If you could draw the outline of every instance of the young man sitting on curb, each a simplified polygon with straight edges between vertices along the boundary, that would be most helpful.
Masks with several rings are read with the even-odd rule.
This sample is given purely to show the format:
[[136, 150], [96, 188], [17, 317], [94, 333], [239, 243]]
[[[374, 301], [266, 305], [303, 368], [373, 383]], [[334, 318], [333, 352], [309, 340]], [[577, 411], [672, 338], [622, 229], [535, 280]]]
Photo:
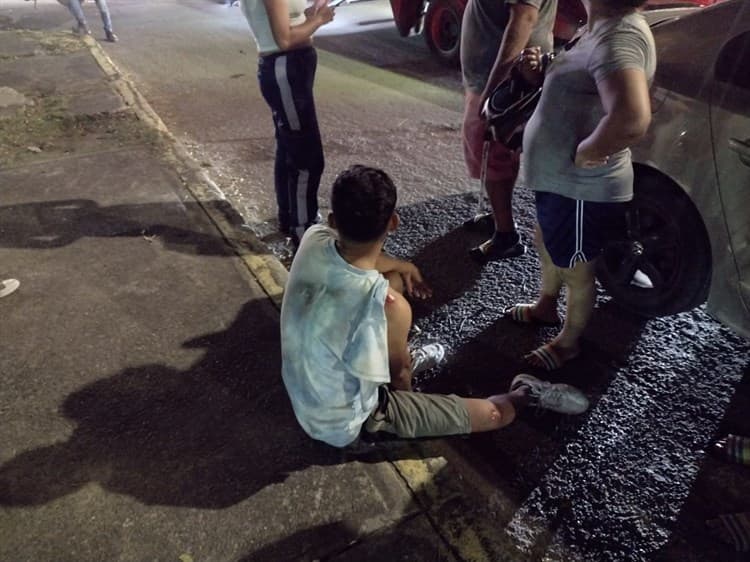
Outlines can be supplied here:
[[341, 448], [354, 443], [363, 431], [366, 437], [382, 431], [401, 438], [441, 436], [499, 429], [512, 422], [518, 409], [530, 404], [569, 415], [585, 412], [589, 404], [583, 393], [568, 385], [546, 383], [526, 374], [514, 377], [509, 393], [482, 399], [411, 392], [412, 375], [439, 364], [445, 352], [440, 344], [429, 344], [410, 354], [407, 339], [412, 317], [411, 308], [403, 293], [415, 298], [427, 298], [432, 294], [415, 265], [389, 256], [382, 251], [387, 234], [397, 229], [399, 218], [395, 212], [396, 188], [385, 172], [357, 164], [340, 174], [332, 187], [330, 228], [315, 224], [304, 234], [290, 271], [281, 312], [282, 376], [300, 426], [313, 438]]

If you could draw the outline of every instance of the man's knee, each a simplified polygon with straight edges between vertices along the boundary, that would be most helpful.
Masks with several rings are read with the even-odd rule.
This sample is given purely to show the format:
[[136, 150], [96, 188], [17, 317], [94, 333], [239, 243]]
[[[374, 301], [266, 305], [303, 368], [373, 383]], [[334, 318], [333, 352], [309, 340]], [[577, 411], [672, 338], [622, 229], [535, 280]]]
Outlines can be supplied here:
[[577, 262], [573, 268], [559, 268], [560, 273], [563, 280], [566, 285], [572, 288], [579, 289], [586, 289], [595, 286], [595, 276], [596, 264], [594, 260], [588, 262]]
[[410, 304], [402, 294], [393, 290], [389, 290], [386, 298], [385, 309], [387, 321], [389, 326], [389, 331], [393, 327], [402, 327], [406, 326], [407, 333], [411, 323], [412, 312]]
[[404, 290], [404, 285], [402, 276], [398, 272], [392, 271], [383, 274], [388, 281], [391, 288], [398, 293], [403, 294]]

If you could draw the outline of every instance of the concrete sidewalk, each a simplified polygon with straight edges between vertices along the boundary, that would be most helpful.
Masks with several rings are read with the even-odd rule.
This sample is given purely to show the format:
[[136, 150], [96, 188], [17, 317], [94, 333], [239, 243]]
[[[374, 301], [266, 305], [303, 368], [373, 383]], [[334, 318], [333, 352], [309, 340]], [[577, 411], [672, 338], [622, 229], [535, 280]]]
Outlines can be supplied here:
[[[277, 313], [286, 272], [241, 225], [242, 221], [171, 136], [132, 85], [123, 80], [93, 39], [6, 29], [0, 34], [0, 278], [18, 277], [21, 289], [0, 302], [0, 378], [0, 560], [24, 561], [261, 560], [521, 560], [495, 530], [486, 510], [513, 512], [504, 498], [471, 478], [471, 470], [440, 441], [355, 459], [309, 440], [298, 427], [281, 384]], [[492, 497], [479, 509], [476, 499]]]

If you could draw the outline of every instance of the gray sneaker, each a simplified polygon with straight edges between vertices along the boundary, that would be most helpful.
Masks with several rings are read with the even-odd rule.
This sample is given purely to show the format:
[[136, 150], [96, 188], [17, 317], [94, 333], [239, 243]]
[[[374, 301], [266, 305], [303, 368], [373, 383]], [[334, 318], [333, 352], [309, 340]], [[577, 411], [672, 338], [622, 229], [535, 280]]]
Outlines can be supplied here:
[[91, 32], [87, 25], [83, 24], [77, 24], [73, 26], [72, 30], [74, 34], [81, 36], [87, 35], [91, 35]]
[[439, 364], [445, 358], [445, 349], [440, 343], [432, 343], [423, 346], [411, 352], [412, 364], [412, 373], [414, 375], [433, 368]]
[[527, 374], [518, 374], [512, 381], [510, 390], [514, 391], [524, 386], [528, 388], [531, 404], [552, 411], [565, 414], [582, 414], [589, 408], [589, 402], [587, 398], [581, 391], [570, 385], [562, 383], [551, 383]]

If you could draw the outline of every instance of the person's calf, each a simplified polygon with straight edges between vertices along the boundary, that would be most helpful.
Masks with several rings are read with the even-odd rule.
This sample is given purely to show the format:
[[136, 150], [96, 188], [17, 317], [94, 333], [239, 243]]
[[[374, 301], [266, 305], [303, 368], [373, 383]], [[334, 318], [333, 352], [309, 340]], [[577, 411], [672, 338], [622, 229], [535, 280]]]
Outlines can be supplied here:
[[515, 408], [507, 394], [489, 396], [487, 399], [464, 399], [465, 404], [469, 413], [471, 432], [483, 432], [496, 430], [507, 426], [512, 423], [515, 418], [516, 412]]

